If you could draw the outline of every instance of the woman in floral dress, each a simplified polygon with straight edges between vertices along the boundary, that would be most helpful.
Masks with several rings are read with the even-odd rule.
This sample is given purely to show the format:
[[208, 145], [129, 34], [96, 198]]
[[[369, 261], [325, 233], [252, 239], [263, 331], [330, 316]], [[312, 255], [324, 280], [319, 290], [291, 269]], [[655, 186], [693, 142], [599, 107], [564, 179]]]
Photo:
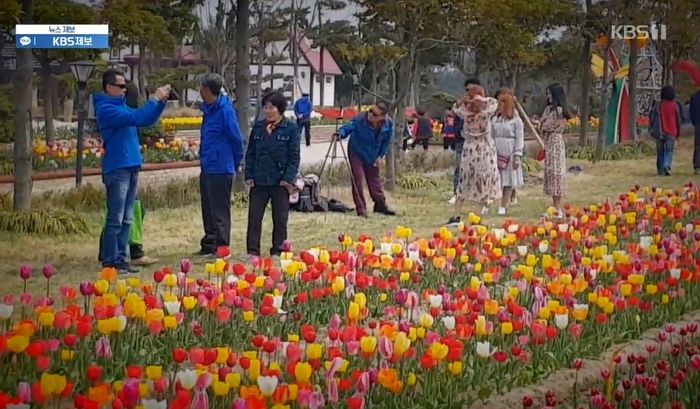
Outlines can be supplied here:
[[491, 119], [497, 110], [498, 104], [497, 99], [484, 97], [484, 89], [479, 86], [473, 86], [468, 89], [468, 95], [464, 97], [459, 105], [452, 110], [465, 122], [461, 133], [465, 141], [461, 158], [460, 170], [453, 216], [449, 220], [447, 225], [458, 225], [461, 220], [460, 215], [464, 201], [476, 202], [482, 206], [481, 215], [486, 215], [489, 210], [488, 206], [502, 195], [500, 176], [497, 161], [496, 146], [491, 134]]
[[552, 204], [555, 210], [555, 217], [563, 217], [561, 202], [566, 193], [566, 151], [565, 142], [562, 134], [567, 120], [571, 117], [566, 107], [566, 100], [564, 90], [560, 84], [555, 83], [547, 87], [547, 96], [548, 104], [540, 119], [540, 128], [544, 144], [545, 156], [544, 185], [544, 193], [552, 198]]

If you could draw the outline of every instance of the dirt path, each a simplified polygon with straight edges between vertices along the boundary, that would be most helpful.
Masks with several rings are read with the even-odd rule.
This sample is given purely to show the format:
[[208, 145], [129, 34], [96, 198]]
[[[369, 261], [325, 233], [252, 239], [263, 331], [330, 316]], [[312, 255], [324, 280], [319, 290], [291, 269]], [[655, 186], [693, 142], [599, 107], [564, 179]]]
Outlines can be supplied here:
[[[523, 398], [527, 396], [533, 399], [535, 408], [543, 406], [545, 395], [549, 390], [555, 393], [559, 406], [563, 403], [571, 403], [575, 376], [575, 370], [566, 368], [558, 370], [537, 384], [516, 388], [505, 394], [491, 399], [486, 403], [476, 403], [470, 406], [469, 409], [500, 409], [509, 408], [514, 409], [521, 408]], [[588, 396], [583, 396], [593, 387], [600, 385], [601, 375], [601, 370], [611, 367], [612, 360], [616, 354], [625, 357], [631, 354], [647, 356], [646, 345], [659, 345], [655, 340], [662, 328], [656, 328], [645, 331], [641, 337], [628, 343], [616, 345], [607, 350], [597, 359], [583, 359], [583, 366], [578, 375], [579, 402], [588, 402]], [[684, 315], [680, 321], [670, 323], [677, 328], [693, 323], [700, 324], [700, 310]], [[669, 336], [669, 341], [663, 344], [662, 355], [669, 355], [671, 346], [680, 337], [677, 331]], [[617, 367], [617, 371], [628, 371], [629, 365], [624, 358]], [[579, 403], [579, 407], [588, 407], [588, 405]]]

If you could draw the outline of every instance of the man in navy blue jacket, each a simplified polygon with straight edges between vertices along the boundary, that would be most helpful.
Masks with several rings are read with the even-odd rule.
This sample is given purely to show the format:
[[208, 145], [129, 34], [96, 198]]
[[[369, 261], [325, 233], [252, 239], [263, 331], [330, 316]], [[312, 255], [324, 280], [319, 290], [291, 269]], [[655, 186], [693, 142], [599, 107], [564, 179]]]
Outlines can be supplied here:
[[693, 165], [695, 174], [700, 174], [700, 90], [697, 90], [692, 96], [690, 100], [689, 113], [689, 118], [694, 127], [694, 138]]
[[215, 255], [220, 247], [228, 250], [230, 243], [231, 215], [230, 213], [232, 184], [234, 176], [241, 166], [244, 152], [243, 141], [236, 114], [231, 101], [228, 97], [221, 94], [223, 79], [220, 75], [212, 73], [203, 76], [200, 82], [200, 93], [204, 102], [201, 106], [203, 113], [203, 121], [201, 127], [200, 154], [200, 190], [203, 222], [205, 234], [201, 241], [200, 255]]
[[297, 119], [297, 126], [300, 133], [303, 129], [305, 133], [305, 138], [306, 146], [310, 146], [311, 142], [310, 126], [311, 114], [313, 110], [313, 106], [309, 98], [309, 93], [303, 93], [301, 98], [300, 98], [295, 102], [294, 107], [295, 115]]
[[152, 97], [142, 108], [134, 109], [127, 106], [125, 100], [126, 82], [124, 76], [121, 72], [109, 69], [103, 74], [102, 83], [104, 94], [92, 95], [96, 118], [103, 143], [104, 153], [102, 160], [102, 177], [105, 187], [107, 206], [107, 219], [102, 242], [102, 266], [116, 268], [119, 274], [137, 273], [137, 269], [128, 266], [128, 247], [130, 230], [133, 219], [133, 208], [137, 192], [138, 174], [142, 164], [142, 158], [138, 136], [137, 127], [153, 126], [164, 109], [170, 90], [169, 85], [157, 89]]
[[362, 180], [366, 180], [370, 196], [374, 202], [374, 212], [392, 216], [396, 213], [388, 208], [385, 197], [379, 172], [379, 159], [385, 156], [394, 135], [394, 128], [392, 120], [387, 117], [387, 106], [380, 102], [373, 106], [369, 112], [359, 114], [349, 123], [341, 127], [338, 131], [338, 136], [342, 139], [350, 136], [348, 147], [348, 153], [353, 179], [352, 193], [357, 213], [360, 217], [367, 217], [367, 207], [363, 191]]

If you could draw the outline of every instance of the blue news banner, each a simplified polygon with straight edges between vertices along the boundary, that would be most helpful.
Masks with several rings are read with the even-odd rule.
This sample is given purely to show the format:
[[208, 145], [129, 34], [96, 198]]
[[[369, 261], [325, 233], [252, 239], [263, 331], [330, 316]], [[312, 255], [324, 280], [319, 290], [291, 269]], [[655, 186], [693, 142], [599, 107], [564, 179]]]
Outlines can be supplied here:
[[16, 48], [35, 49], [109, 49], [109, 34], [20, 34], [16, 36]]

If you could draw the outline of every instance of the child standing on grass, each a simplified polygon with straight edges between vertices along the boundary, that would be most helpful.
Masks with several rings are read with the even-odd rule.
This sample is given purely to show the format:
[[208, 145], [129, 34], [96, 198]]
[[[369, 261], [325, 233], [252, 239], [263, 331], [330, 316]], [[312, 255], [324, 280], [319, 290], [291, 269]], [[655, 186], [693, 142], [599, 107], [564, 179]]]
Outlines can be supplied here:
[[456, 150], [456, 140], [457, 136], [461, 130], [461, 127], [459, 121], [461, 120], [451, 110], [447, 110], [445, 114], [442, 123], [442, 127], [443, 147], [445, 151], [449, 149]]

